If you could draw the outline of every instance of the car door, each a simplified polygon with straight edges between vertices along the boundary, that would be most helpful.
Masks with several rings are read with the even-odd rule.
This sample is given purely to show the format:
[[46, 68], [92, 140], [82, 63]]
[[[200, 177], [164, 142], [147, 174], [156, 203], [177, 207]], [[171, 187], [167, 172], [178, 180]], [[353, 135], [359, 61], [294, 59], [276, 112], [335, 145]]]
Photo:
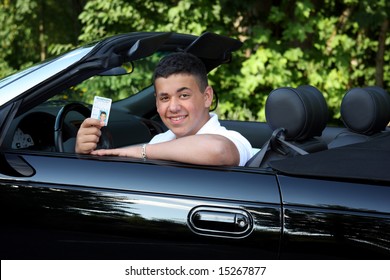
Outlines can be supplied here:
[[1, 230], [1, 258], [25, 258], [131, 259], [278, 259], [281, 234], [281, 202], [275, 174], [239, 167], [230, 168], [187, 165], [173, 162], [132, 160], [122, 158], [82, 156], [54, 153], [18, 151], [1, 152], [0, 184]]

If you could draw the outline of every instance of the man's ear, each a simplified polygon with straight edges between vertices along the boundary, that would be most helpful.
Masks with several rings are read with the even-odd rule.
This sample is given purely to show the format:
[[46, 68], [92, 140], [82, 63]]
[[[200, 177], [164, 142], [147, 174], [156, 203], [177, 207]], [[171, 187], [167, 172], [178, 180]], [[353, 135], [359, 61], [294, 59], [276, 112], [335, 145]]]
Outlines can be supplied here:
[[213, 99], [213, 94], [214, 96], [213, 90], [211, 86], [207, 86], [204, 92], [205, 104], [206, 107], [210, 107], [212, 103]]

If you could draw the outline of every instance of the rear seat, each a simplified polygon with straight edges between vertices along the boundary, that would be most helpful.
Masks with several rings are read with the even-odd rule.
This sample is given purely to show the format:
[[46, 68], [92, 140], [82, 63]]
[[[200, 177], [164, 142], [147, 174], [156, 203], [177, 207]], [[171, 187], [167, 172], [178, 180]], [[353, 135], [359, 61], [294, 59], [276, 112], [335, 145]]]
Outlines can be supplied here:
[[354, 88], [348, 91], [343, 98], [340, 109], [341, 117], [345, 127], [328, 145], [328, 148], [334, 148], [346, 145], [367, 141], [380, 135], [385, 132], [387, 126], [390, 121], [390, 95], [382, 88], [375, 86], [360, 88]]
[[273, 132], [271, 137], [258, 153], [257, 153], [247, 162], [246, 166], [251, 167], [267, 167], [269, 161], [281, 159], [293, 156], [297, 154], [311, 153], [327, 149], [327, 144], [319, 138], [327, 123], [328, 117], [328, 108], [325, 100], [322, 94], [316, 87], [305, 85], [297, 88], [285, 87], [276, 89], [271, 92], [268, 97], [265, 106], [266, 119], [269, 126]]

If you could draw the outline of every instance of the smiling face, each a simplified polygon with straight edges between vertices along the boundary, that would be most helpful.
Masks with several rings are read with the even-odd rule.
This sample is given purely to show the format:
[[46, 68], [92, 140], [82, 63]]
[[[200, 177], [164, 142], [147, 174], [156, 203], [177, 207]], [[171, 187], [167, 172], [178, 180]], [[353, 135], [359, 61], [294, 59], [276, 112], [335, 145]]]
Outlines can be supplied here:
[[105, 112], [101, 112], [100, 116], [100, 120], [103, 121], [105, 121], [107, 116]]
[[209, 86], [207, 86], [203, 93], [199, 87], [194, 76], [187, 74], [173, 74], [166, 78], [160, 77], [155, 80], [156, 100], [157, 110], [162, 120], [169, 129], [175, 134], [177, 138], [196, 134], [200, 129], [209, 119], [209, 108], [211, 105], [213, 97], [213, 89]]

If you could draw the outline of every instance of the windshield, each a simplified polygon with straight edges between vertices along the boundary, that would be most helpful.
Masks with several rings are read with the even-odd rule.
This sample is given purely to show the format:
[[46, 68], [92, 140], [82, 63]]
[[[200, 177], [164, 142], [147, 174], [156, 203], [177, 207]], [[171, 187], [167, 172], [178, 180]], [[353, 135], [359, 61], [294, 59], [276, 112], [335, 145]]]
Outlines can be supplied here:
[[0, 106], [22, 93], [65, 69], [81, 59], [90, 52], [93, 46], [84, 48], [80, 48], [38, 64], [19, 72], [5, 78], [0, 81]]
[[125, 99], [135, 94], [152, 85], [153, 81], [152, 80], [153, 72], [156, 65], [160, 59], [166, 53], [156, 53], [152, 55], [135, 61], [131, 65], [131, 72], [123, 75], [109, 76], [111, 75], [94, 76], [74, 86], [69, 88], [60, 94], [51, 98], [51, 101], [56, 100], [76, 101], [88, 104], [92, 104], [94, 97], [99, 96], [112, 99], [113, 102]]

